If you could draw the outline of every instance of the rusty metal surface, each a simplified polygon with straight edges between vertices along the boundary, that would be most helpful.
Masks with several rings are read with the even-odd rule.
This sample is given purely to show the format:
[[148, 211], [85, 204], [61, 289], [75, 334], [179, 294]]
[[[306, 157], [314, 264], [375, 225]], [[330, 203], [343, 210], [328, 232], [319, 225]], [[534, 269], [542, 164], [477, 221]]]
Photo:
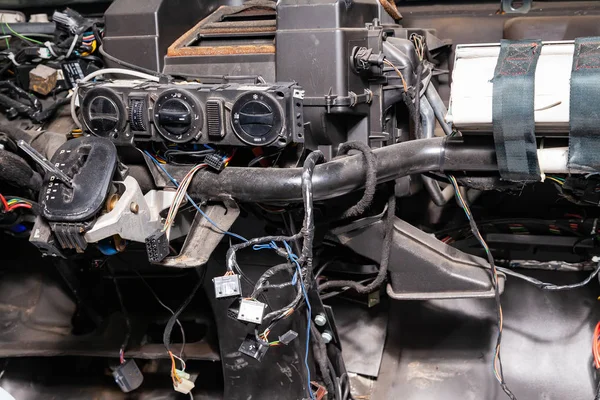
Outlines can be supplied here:
[[384, 9], [390, 16], [393, 19], [397, 21], [403, 18], [399, 11], [396, 4], [393, 0], [379, 0], [380, 3]]
[[[260, 17], [275, 14], [275, 2], [255, 0], [247, 2], [242, 6], [223, 6], [204, 19], [174, 42], [168, 49], [167, 57], [227, 55], [254, 54], [275, 54], [274, 38], [276, 29], [276, 22], [274, 18], [265, 20]], [[261, 34], [273, 33], [273, 44], [208, 45], [204, 46], [194, 45], [198, 42], [202, 42], [202, 35], [223, 35], [222, 41], [227, 41], [227, 35], [238, 35], [242, 33]], [[238, 18], [242, 16], [246, 19], [235, 21], [226, 21], [227, 18]]]
[[203, 47], [186, 47], [178, 49], [176, 52], [169, 52], [169, 56], [199, 56], [222, 55], [260, 54], [275, 54], [275, 45], [261, 45], [257, 46], [253, 45], [243, 45], [241, 46], [225, 46]]

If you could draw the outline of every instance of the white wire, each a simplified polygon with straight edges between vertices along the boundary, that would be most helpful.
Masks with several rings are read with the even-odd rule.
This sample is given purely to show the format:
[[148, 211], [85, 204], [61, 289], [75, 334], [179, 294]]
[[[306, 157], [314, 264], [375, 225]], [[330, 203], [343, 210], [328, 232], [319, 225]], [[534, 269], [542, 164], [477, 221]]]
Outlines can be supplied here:
[[50, 52], [54, 57], [58, 57], [53, 48], [53, 43], [48, 41], [47, 40], [44, 44], [48, 49]]
[[77, 35], [75, 35], [74, 39], [67, 53], [66, 52], [65, 58], [69, 58], [72, 53], [79, 38], [79, 36]]
[[202, 164], [197, 165], [189, 171], [180, 183], [177, 193], [168, 213], [163, 230], [165, 230], [167, 238], [171, 237], [170, 236], [170, 231], [173, 224], [176, 216], [181, 205], [187, 193], [187, 191], [195, 173], [199, 170], [205, 166]]
[[16, 66], [20, 66], [20, 63], [17, 62], [15, 58], [17, 58], [14, 56], [16, 55], [11, 52], [12, 53], [8, 53], [7, 58], [12, 61], [12, 63]]
[[[133, 70], [129, 70], [121, 68], [108, 68], [93, 72], [82, 79], [77, 84], [87, 82], [99, 76], [107, 74], [118, 74], [132, 76], [152, 81], [157, 82], [159, 81], [159, 77], [154, 76]], [[74, 121], [79, 128], [82, 129], [82, 125], [77, 116], [76, 109], [76, 103], [78, 86], [73, 87], [73, 94], [71, 99], [71, 103], [70, 107], [71, 111], [71, 115]]]
[[179, 360], [181, 362], [182, 366], [182, 367], [181, 371], [185, 372], [186, 366], [186, 364], [184, 360], [176, 355], [172, 353], [171, 354], [174, 358]]

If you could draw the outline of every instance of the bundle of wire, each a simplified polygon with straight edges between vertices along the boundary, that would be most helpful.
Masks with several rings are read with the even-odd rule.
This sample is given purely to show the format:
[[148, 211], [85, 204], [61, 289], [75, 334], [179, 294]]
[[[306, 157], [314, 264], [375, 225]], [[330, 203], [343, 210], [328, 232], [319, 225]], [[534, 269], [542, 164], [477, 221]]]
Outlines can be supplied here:
[[170, 231], [173, 224], [176, 216], [181, 205], [186, 197], [189, 186], [196, 172], [205, 167], [206, 167], [206, 164], [198, 164], [191, 169], [185, 176], [182, 180], [179, 185], [173, 202], [170, 207], [162, 230], [166, 232], [168, 238], [170, 235]]
[[485, 251], [491, 269], [492, 281], [492, 285], [494, 289], [498, 323], [498, 332], [493, 362], [493, 370], [496, 378], [500, 384], [502, 389], [510, 399], [515, 400], [517, 399], [507, 386], [504, 378], [500, 351], [502, 338], [503, 326], [503, 313], [500, 298], [500, 294], [498, 284], [498, 272], [493, 257], [489, 248], [479, 230], [468, 205], [462, 196], [457, 180], [453, 175], [447, 175], [455, 190], [456, 198], [459, 204], [463, 209], [469, 221], [473, 235], [475, 236]]
[[[594, 366], [598, 372], [600, 369], [600, 322], [598, 322], [595, 327], [592, 339], [592, 351], [594, 362]], [[594, 399], [596, 400], [600, 400], [600, 380], [597, 376], [598, 382]]]
[[10, 212], [16, 209], [22, 208], [27, 209], [32, 209], [32, 203], [25, 199], [17, 197], [11, 197], [13, 196], [7, 198], [0, 194], [0, 201], [2, 205], [4, 212]]

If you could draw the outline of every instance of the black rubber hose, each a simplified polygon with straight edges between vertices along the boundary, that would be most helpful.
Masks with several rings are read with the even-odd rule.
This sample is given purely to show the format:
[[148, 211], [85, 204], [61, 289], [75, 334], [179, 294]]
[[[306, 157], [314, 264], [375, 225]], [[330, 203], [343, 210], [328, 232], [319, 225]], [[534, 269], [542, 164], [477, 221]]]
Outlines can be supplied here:
[[[489, 140], [468, 143], [465, 138], [451, 138], [447, 137], [410, 141], [373, 150], [377, 160], [377, 183], [390, 181], [407, 175], [435, 171], [497, 171], [497, 164], [493, 141]], [[190, 186], [190, 195], [195, 198], [220, 198], [230, 196], [243, 202], [298, 202], [302, 200], [301, 182], [302, 168], [243, 168], [229, 167], [217, 174], [209, 171], [198, 171]], [[318, 201], [338, 197], [364, 188], [366, 163], [363, 155], [355, 155], [334, 160], [316, 166], [312, 180], [314, 200]], [[190, 168], [166, 165], [166, 169], [177, 179], [181, 180]]]
[[41, 189], [42, 183], [42, 177], [30, 167], [24, 159], [17, 155], [8, 151], [0, 149], [0, 181], [4, 181], [18, 187], [22, 187], [33, 190], [37, 192]]

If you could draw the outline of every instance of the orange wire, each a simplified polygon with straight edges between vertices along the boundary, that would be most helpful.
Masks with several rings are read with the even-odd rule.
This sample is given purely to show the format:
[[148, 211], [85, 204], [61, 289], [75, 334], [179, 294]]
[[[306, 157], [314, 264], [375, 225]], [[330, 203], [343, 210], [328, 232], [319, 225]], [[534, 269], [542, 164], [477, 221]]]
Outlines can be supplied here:
[[594, 362], [596, 369], [600, 369], [600, 321], [596, 326], [593, 334], [592, 343], [592, 348], [593, 352]]
[[181, 383], [181, 377], [180, 379], [176, 372], [176, 366], [175, 359], [171, 351], [169, 351], [169, 354], [172, 361], [172, 367], [171, 372], [174, 383], [176, 381], [179, 383]]

